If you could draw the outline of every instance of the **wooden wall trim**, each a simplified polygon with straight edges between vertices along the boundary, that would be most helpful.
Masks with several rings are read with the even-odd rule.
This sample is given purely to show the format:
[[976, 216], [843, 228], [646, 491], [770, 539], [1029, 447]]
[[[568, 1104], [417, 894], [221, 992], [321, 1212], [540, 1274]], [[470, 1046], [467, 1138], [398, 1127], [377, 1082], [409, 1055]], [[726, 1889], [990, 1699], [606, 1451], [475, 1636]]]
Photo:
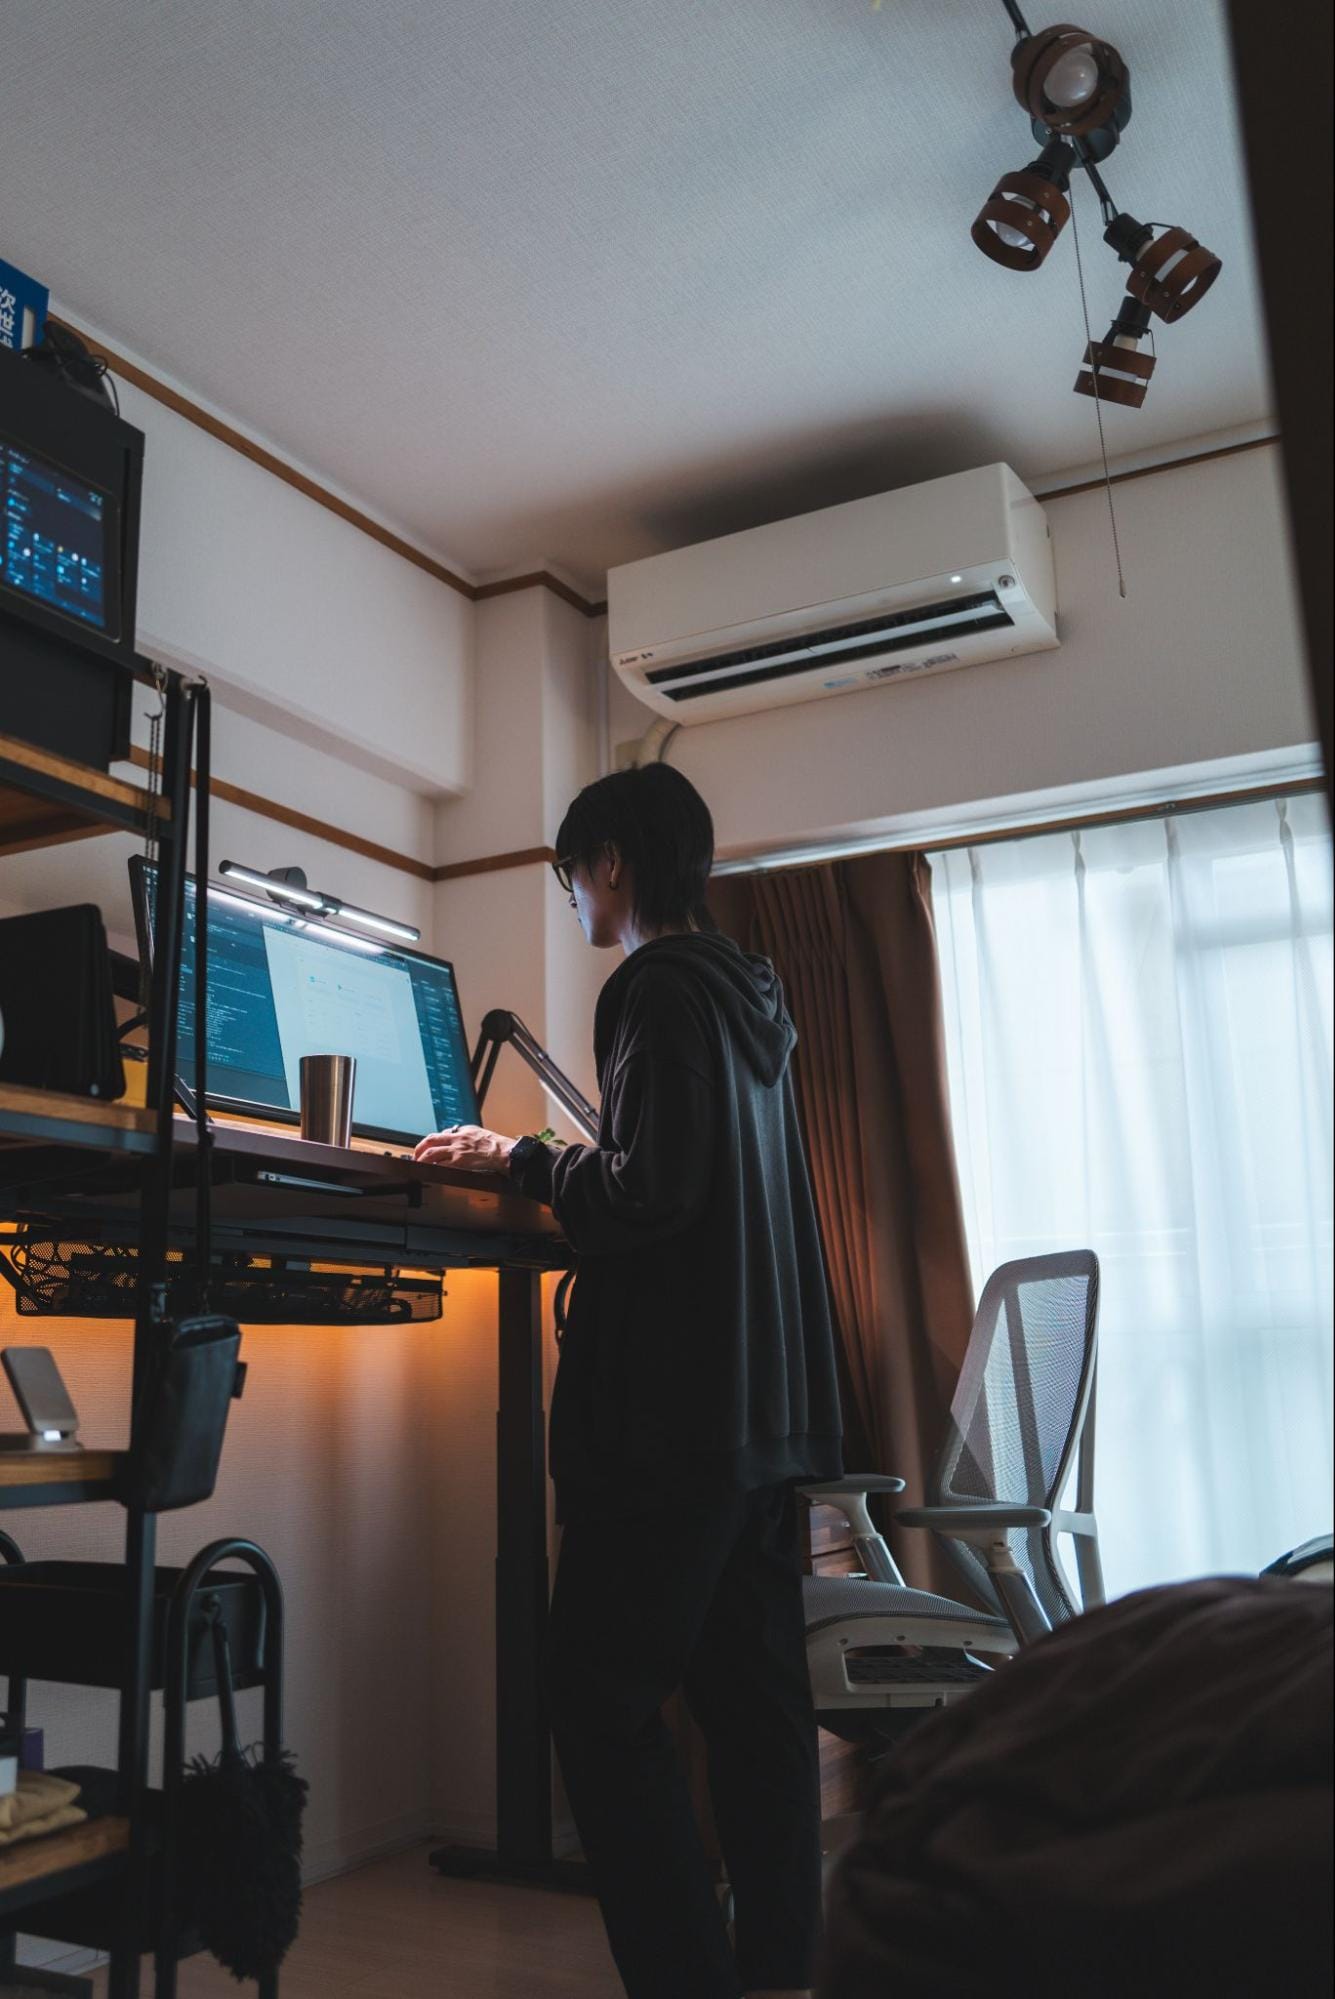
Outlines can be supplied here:
[[[1246, 452], [1279, 445], [1280, 436], [1276, 433], [1170, 459], [1144, 466], [1111, 473], [1109, 483], [1116, 485], [1161, 473], [1183, 469]], [[1051, 488], [1034, 493], [1041, 505], [1051, 500], [1103, 489], [1105, 485], [1104, 477], [1100, 474], [1088, 479], [1064, 486]]]
[[517, 592], [534, 587], [544, 587], [590, 618], [605, 615], [607, 608], [606, 600], [594, 602], [584, 598], [570, 586], [547, 571], [537, 571], [476, 586], [474, 592], [475, 599], [479, 601]]
[[[431, 884], [538, 864], [547, 864], [555, 858], [554, 850], [546, 846], [489, 855], [462, 862], [437, 865], [388, 848], [318, 818], [282, 804], [216, 776], [211, 781], [212, 796]], [[142, 770], [150, 769], [149, 753], [140, 746], [132, 744], [129, 761]], [[94, 823], [85, 830], [89, 835], [110, 829]], [[62, 838], [83, 837], [81, 832], [69, 831], [58, 836]], [[197, 776], [192, 770], [192, 786]]]
[[[212, 796], [362, 856], [430, 883], [436, 879], [436, 872], [431, 863], [398, 852], [215, 776], [210, 787]], [[130, 759], [138, 768], [149, 769], [149, 754], [138, 745], [131, 745]], [[191, 783], [196, 783], [196, 775], [192, 770]]]
[[549, 847], [538, 847], [491, 855], [464, 862], [439, 865], [433, 870], [433, 880], [437, 882], [452, 880], [542, 863], [547, 865], [555, 859], [555, 851]]
[[[1316, 777], [1192, 796], [1188, 798], [1056, 818], [927, 841], [867, 846], [857, 852], [939, 851], [980, 846], [1059, 833], [1186, 815], [1199, 811], [1322, 792], [1324, 780]], [[434, 884], [536, 865], [549, 865], [556, 857], [553, 849], [543, 846], [488, 855], [461, 862], [432, 865], [379, 846], [312, 817], [289, 809], [216, 778], [212, 787], [214, 795]], [[728, 874], [752, 873], [762, 866], [774, 867], [774, 858], [751, 854], [727, 867]], [[794, 868], [809, 868], [827, 864], [819, 859], [794, 862]], [[147, 754], [135, 746], [132, 760], [146, 768]], [[849, 858], [840, 852], [830, 858]]]
[[66, 326], [118, 376], [418, 568], [472, 602], [521, 588], [545, 587], [591, 619], [605, 612], [605, 603], [588, 600], [563, 581], [544, 570], [496, 584], [475, 585], [273, 453], [71, 321], [61, 321], [51, 316], [53, 323]]

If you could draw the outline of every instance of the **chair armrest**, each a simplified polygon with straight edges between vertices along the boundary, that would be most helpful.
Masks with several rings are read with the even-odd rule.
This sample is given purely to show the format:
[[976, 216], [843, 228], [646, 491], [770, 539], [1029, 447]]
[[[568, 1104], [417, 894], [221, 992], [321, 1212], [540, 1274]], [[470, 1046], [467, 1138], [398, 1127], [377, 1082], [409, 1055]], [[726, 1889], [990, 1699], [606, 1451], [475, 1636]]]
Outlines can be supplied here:
[[903, 1588], [905, 1582], [884, 1539], [870, 1515], [867, 1496], [877, 1492], [903, 1492], [906, 1483], [897, 1477], [871, 1473], [846, 1475], [840, 1479], [799, 1486], [797, 1490], [814, 1504], [830, 1506], [843, 1514], [848, 1523], [853, 1549], [870, 1580]]
[[811, 1499], [840, 1496], [849, 1496], [874, 1492], [901, 1492], [906, 1489], [905, 1480], [896, 1477], [876, 1474], [849, 1474], [840, 1479], [814, 1484], [803, 1484], [797, 1489]]
[[979, 1500], [964, 1500], [949, 1505], [905, 1509], [896, 1515], [897, 1524], [931, 1529], [943, 1536], [974, 1544], [975, 1551], [985, 1560], [991, 1584], [1021, 1645], [1045, 1634], [1052, 1626], [1029, 1577], [1019, 1566], [1005, 1538], [1007, 1530], [1050, 1526], [1052, 1514], [1046, 1507]]
[[977, 1532], [1048, 1526], [1052, 1517], [1050, 1509], [1031, 1505], [1015, 1505], [982, 1501], [975, 1503], [965, 1501], [946, 1506], [910, 1508], [897, 1511], [894, 1517], [897, 1525], [926, 1528], [948, 1536], [972, 1535]]

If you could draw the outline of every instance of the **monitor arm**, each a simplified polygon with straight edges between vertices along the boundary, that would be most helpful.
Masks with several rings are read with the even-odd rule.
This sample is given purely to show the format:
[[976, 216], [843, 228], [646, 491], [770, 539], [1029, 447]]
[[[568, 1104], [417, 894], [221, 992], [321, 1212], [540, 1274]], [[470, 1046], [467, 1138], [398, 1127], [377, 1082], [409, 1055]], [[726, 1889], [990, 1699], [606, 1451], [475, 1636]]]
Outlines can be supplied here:
[[471, 1063], [472, 1076], [480, 1108], [489, 1087], [501, 1047], [509, 1042], [585, 1138], [591, 1143], [597, 1141], [598, 1113], [554, 1062], [515, 1013], [505, 1009], [494, 1009], [485, 1015]]

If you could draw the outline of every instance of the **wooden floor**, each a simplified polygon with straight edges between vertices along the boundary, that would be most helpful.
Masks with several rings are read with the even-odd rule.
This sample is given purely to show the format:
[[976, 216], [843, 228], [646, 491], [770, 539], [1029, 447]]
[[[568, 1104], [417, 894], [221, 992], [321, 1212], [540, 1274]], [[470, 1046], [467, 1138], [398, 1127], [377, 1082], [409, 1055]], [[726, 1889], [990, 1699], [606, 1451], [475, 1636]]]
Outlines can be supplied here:
[[[447, 1880], [429, 1869], [424, 1845], [310, 1889], [305, 1898], [301, 1933], [279, 1979], [281, 1999], [545, 1999], [625, 1999], [605, 1941], [596, 1902], [587, 1897]], [[210, 1958], [197, 1957], [181, 1965], [179, 1999], [242, 1999], [256, 1988], [239, 1984]], [[152, 1999], [151, 1965], [145, 1960], [141, 1999]], [[95, 1984], [98, 1999], [105, 1994], [105, 1971]]]

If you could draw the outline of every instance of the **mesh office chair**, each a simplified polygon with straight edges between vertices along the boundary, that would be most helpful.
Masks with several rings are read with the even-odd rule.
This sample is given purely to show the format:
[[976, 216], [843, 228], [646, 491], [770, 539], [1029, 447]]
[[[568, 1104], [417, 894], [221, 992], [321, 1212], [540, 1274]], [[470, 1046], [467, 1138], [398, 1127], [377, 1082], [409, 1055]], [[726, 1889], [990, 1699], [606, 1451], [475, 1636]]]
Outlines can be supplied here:
[[[929, 1489], [929, 1505], [899, 1511], [899, 1524], [929, 1529], [939, 1537], [983, 1608], [909, 1588], [867, 1512], [867, 1493], [905, 1490], [902, 1478], [857, 1475], [801, 1488], [813, 1502], [834, 1505], [847, 1516], [865, 1576], [806, 1577], [807, 1652], [818, 1722], [847, 1741], [890, 1742], [923, 1711], [955, 1700], [992, 1671], [985, 1656], [1000, 1657], [1104, 1598], [1093, 1504], [1093, 1410], [1099, 1278], [1097, 1257], [1083, 1250], [1013, 1261], [993, 1272], [980, 1299], [951, 1413], [949, 1432]], [[1060, 1564], [1055, 1542], [1063, 1532], [1075, 1537], [1079, 1603]], [[1058, 1506], [1078, 1449], [1076, 1510]]]

